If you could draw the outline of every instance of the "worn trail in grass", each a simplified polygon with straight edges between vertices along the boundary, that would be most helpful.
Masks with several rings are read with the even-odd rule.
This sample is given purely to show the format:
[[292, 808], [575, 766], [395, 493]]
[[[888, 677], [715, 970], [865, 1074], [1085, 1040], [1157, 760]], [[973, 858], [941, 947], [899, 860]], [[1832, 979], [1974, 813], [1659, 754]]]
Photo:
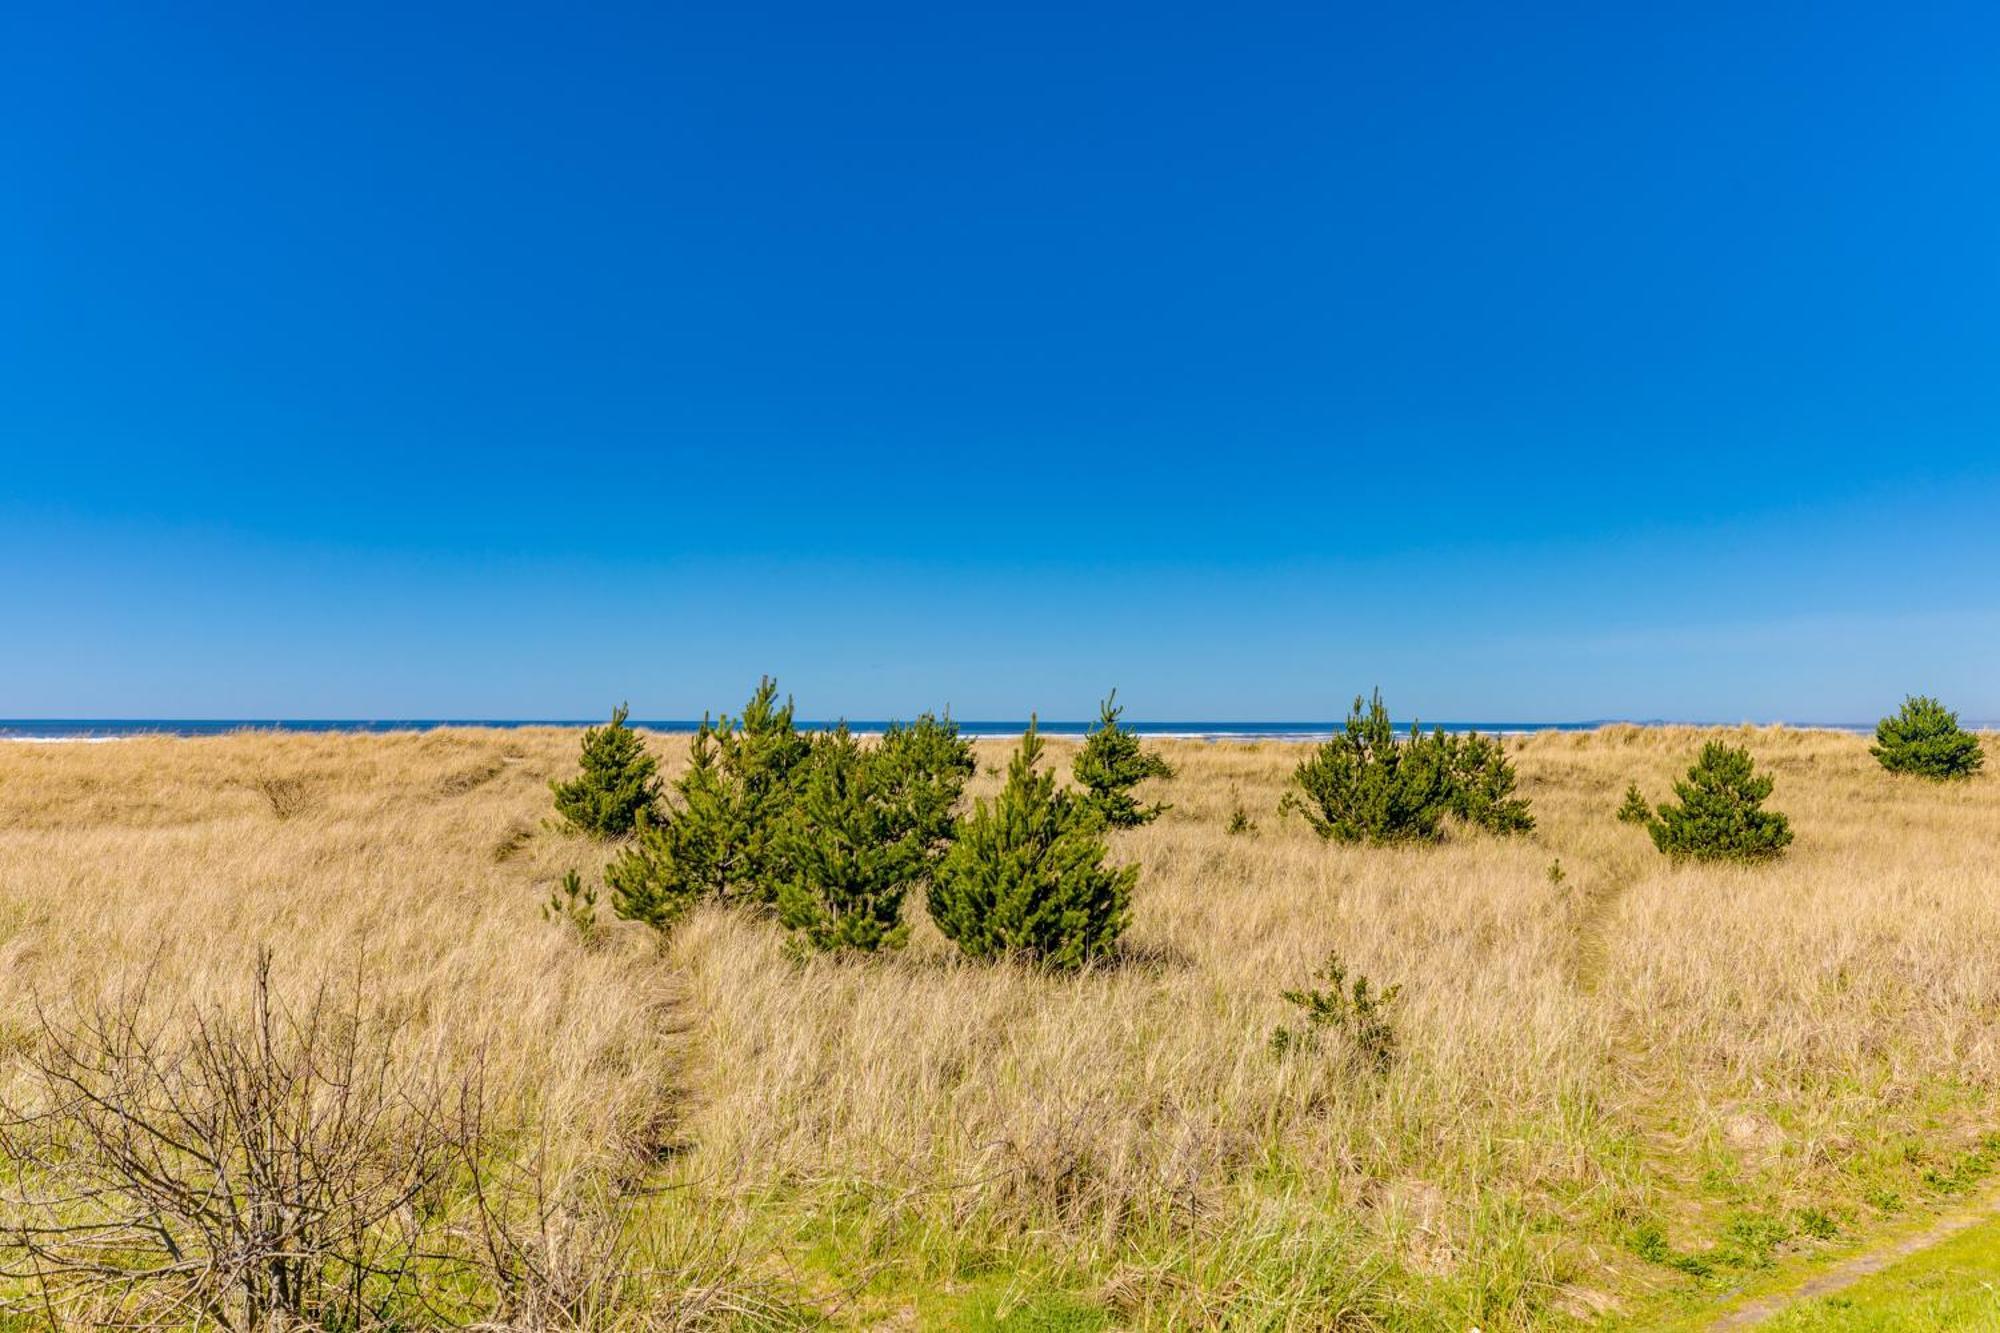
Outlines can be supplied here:
[[1874, 1246], [1813, 1274], [1803, 1282], [1747, 1300], [1713, 1322], [1713, 1330], [1759, 1327], [1773, 1333], [1817, 1333], [1821, 1330], [1876, 1330], [1892, 1333], [1953, 1329], [2000, 1329], [2000, 1192], [1993, 1192], [1973, 1206], [1946, 1216], [1926, 1229]]

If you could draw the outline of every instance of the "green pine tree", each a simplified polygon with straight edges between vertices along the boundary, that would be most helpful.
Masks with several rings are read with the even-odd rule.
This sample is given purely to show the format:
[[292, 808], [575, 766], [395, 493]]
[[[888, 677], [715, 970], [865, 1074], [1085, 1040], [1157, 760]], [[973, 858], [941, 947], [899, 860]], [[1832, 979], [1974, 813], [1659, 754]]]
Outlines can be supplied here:
[[1118, 725], [1123, 709], [1115, 704], [1116, 689], [1100, 705], [1100, 722], [1089, 733], [1073, 764], [1073, 773], [1110, 828], [1131, 828], [1150, 823], [1170, 807], [1164, 804], [1143, 805], [1136, 800], [1132, 792], [1145, 780], [1171, 778], [1175, 770], [1163, 756], [1144, 750], [1136, 734]]
[[1957, 714], [1929, 696], [1909, 696], [1897, 714], [1879, 721], [1872, 753], [1889, 772], [1911, 774], [1939, 781], [1968, 778], [1980, 772], [1985, 759], [1979, 738], [1960, 727]]
[[1446, 774], [1448, 809], [1461, 819], [1487, 831], [1503, 835], [1530, 831], [1536, 825], [1526, 798], [1515, 795], [1517, 775], [1500, 739], [1471, 732], [1452, 737], [1441, 730], [1434, 732], [1429, 742], [1437, 747], [1439, 762]]
[[891, 768], [880, 748], [865, 751], [844, 725], [813, 739], [798, 796], [779, 837], [790, 875], [778, 892], [779, 919], [811, 948], [869, 951], [903, 946], [909, 929], [901, 920], [904, 895], [923, 877], [927, 850], [919, 832], [906, 818], [890, 786]]
[[616, 914], [669, 930], [694, 904], [705, 899], [775, 908], [780, 888], [791, 877], [780, 832], [795, 801], [811, 741], [795, 729], [790, 699], [779, 707], [775, 681], [764, 678], [739, 719], [704, 720], [690, 743], [690, 763], [658, 818], [641, 821], [637, 841], [605, 870]]
[[1059, 969], [1075, 968], [1111, 951], [1126, 925], [1137, 866], [1107, 867], [1102, 818], [1092, 801], [1057, 787], [1054, 775], [1037, 769], [1044, 745], [1033, 722], [1011, 761], [1005, 786], [993, 802], [979, 801], [936, 868], [927, 897], [931, 914], [940, 930], [972, 958], [1020, 957]]
[[1407, 740], [1398, 741], [1378, 688], [1363, 712], [1363, 701], [1357, 695], [1343, 734], [1336, 734], [1299, 764], [1293, 779], [1295, 789], [1284, 797], [1284, 808], [1297, 811], [1322, 838], [1349, 843], [1365, 841], [1380, 844], [1438, 840], [1451, 795], [1451, 779], [1443, 746], [1425, 740], [1414, 723]]
[[639, 734], [625, 725], [629, 710], [623, 703], [612, 712], [608, 725], [586, 729], [581, 746], [581, 774], [569, 782], [550, 782], [557, 814], [572, 828], [598, 838], [616, 838], [632, 832], [641, 816], [652, 809], [660, 794], [655, 761]]
[[1749, 750], [1713, 740], [1706, 745], [1685, 779], [1673, 785], [1679, 804], [1662, 802], [1646, 825], [1658, 850], [1676, 859], [1758, 861], [1778, 857], [1794, 837], [1786, 816], [1761, 808], [1775, 786], [1770, 775], [1756, 773]]
[[706, 717], [690, 743], [690, 765], [674, 785], [674, 795], [657, 822], [642, 818], [635, 842], [605, 868], [604, 877], [611, 892], [613, 912], [622, 919], [642, 921], [663, 932], [670, 931], [699, 901], [723, 897], [737, 837], [736, 805], [719, 766], [715, 729]]
[[1645, 799], [1635, 782], [1630, 784], [1621, 804], [1616, 811], [1616, 818], [1621, 822], [1646, 825], [1651, 823], [1654, 816], [1653, 808]]
[[718, 726], [719, 767], [733, 797], [733, 834], [724, 874], [723, 896], [766, 906], [775, 905], [779, 887], [790, 877], [778, 834], [796, 798], [811, 743], [794, 725], [794, 704], [788, 696], [780, 707], [776, 681], [764, 676], [738, 719], [722, 718]]
[[958, 806], [966, 783], [977, 770], [971, 743], [962, 737], [948, 713], [942, 718], [926, 712], [910, 724], [894, 723], [885, 731], [874, 753], [881, 789], [893, 812], [899, 834], [913, 836], [923, 852], [926, 878], [949, 845], [955, 832]]

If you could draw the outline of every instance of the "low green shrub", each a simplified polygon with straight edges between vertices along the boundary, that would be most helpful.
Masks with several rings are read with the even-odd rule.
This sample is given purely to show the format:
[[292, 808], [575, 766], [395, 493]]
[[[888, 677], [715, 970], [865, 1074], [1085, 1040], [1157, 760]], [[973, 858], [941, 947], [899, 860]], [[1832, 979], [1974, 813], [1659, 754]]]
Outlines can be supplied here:
[[1876, 743], [1870, 751], [1886, 770], [1941, 781], [1969, 778], [1981, 771], [1985, 757], [1978, 737], [1960, 728], [1957, 714], [1929, 696], [1909, 696], [1897, 714], [1881, 719], [1876, 730]]
[[1398, 1040], [1390, 1017], [1401, 993], [1397, 984], [1377, 991], [1366, 976], [1355, 974], [1350, 982], [1346, 967], [1336, 955], [1331, 955], [1313, 977], [1327, 985], [1283, 991], [1281, 997], [1301, 1010], [1299, 1026], [1281, 1025], [1274, 1029], [1267, 1044], [1278, 1057], [1321, 1050], [1329, 1040], [1337, 1043], [1339, 1051], [1377, 1074], [1386, 1073], [1394, 1061]]

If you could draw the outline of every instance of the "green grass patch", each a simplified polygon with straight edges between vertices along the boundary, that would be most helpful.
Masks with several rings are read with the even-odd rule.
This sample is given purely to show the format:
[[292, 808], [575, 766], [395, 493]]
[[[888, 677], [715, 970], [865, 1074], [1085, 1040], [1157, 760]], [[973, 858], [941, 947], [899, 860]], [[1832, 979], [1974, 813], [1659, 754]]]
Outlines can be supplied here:
[[997, 1277], [981, 1280], [958, 1292], [933, 1297], [919, 1305], [918, 1326], [923, 1329], [960, 1330], [976, 1333], [1090, 1333], [1113, 1326], [1110, 1314], [1097, 1305], [1071, 1293], [1030, 1288], [1025, 1290], [1013, 1279]]
[[1762, 1326], [1773, 1333], [1942, 1333], [1946, 1330], [2000, 1333], [2000, 1217], [1977, 1225], [1938, 1245], [1919, 1252], [1838, 1293], [1802, 1301]]

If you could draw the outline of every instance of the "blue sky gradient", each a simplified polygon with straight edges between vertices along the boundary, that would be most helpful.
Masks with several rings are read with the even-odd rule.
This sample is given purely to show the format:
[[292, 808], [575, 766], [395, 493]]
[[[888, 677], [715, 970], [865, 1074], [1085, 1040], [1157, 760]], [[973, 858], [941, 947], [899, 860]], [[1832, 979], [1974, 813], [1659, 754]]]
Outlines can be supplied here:
[[173, 7], [76, 3], [0, 14], [0, 23], [0, 627], [0, 716], [592, 716], [623, 697], [644, 717], [735, 705], [760, 671], [776, 671], [810, 715], [891, 716], [949, 702], [962, 716], [1083, 716], [1110, 683], [1145, 718], [1328, 718], [1377, 681], [1398, 713], [1440, 718], [1868, 719], [1923, 689], [1978, 717], [2000, 718], [2000, 92], [1991, 75], [2000, 12], [1967, 6], [1520, 6], [516, 6]]

